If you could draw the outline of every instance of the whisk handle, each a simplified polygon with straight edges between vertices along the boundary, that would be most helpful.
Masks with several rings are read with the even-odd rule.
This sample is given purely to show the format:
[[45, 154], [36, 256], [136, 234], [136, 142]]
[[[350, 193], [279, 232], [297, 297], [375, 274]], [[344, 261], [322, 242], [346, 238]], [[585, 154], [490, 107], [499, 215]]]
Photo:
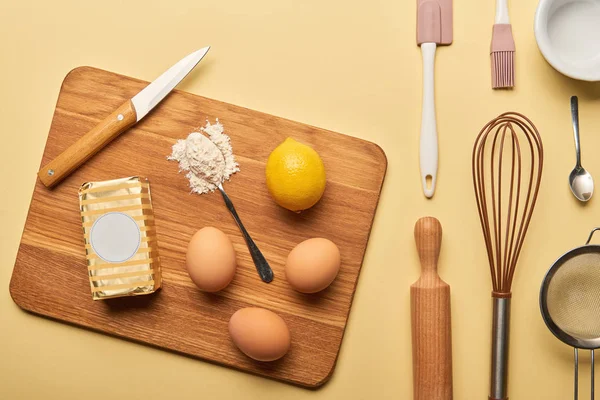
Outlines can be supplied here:
[[491, 377], [491, 384], [489, 400], [508, 400], [507, 392], [508, 382], [508, 362], [510, 307], [510, 298], [493, 297], [493, 314], [492, 337], [492, 354]]

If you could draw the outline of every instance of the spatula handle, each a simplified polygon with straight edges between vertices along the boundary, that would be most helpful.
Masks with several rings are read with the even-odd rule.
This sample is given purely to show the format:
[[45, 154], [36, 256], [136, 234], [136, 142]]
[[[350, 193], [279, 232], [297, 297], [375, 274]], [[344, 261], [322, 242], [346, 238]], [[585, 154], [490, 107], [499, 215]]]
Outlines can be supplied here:
[[128, 100], [111, 114], [102, 121], [69, 147], [58, 156], [40, 169], [38, 175], [42, 183], [49, 188], [53, 187], [65, 178], [119, 135], [136, 123], [137, 119], [135, 110], [133, 104]]
[[437, 127], [435, 109], [434, 72], [434, 67], [436, 47], [436, 43], [423, 43], [421, 45], [423, 64], [423, 88], [422, 115], [420, 139], [420, 170], [423, 190], [424, 194], [427, 198], [431, 198], [434, 194], [437, 180], [438, 158], [438, 142]]

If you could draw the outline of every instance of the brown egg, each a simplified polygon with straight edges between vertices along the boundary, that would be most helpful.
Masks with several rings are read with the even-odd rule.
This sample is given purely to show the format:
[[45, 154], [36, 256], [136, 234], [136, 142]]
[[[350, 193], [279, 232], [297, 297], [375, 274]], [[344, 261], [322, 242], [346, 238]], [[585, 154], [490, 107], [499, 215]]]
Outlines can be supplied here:
[[285, 268], [285, 273], [288, 283], [296, 290], [303, 293], [316, 293], [328, 287], [336, 277], [339, 271], [340, 265], [340, 253], [338, 248], [334, 243], [327, 239], [321, 238], [312, 238], [300, 243], [289, 253]]
[[284, 320], [279, 316], [273, 312], [262, 308], [251, 307], [241, 309], [234, 313], [230, 319], [229, 324], [229, 333], [234, 343], [244, 354], [253, 359], [260, 361], [273, 361], [282, 357], [288, 352], [291, 342], [290, 332]]
[[236, 255], [231, 240], [221, 231], [212, 227], [205, 227], [196, 232], [192, 237], [189, 243], [186, 256], [186, 266], [190, 277], [195, 284], [202, 290], [208, 292], [216, 292], [225, 288], [232, 280], [235, 274], [236, 268]]

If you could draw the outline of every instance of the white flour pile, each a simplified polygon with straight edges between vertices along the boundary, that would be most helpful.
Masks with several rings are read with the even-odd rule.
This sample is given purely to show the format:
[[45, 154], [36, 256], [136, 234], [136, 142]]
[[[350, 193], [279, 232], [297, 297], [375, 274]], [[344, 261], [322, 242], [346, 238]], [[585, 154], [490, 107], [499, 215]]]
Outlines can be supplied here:
[[201, 128], [199, 132], [193, 132], [184, 140], [179, 140], [172, 147], [172, 154], [167, 159], [179, 162], [179, 172], [186, 171], [186, 177], [189, 181], [191, 192], [201, 194], [214, 191], [221, 182], [229, 179], [231, 175], [239, 171], [239, 164], [235, 161], [229, 136], [225, 134], [223, 126], [218, 120], [212, 125], [207, 121], [205, 127]]

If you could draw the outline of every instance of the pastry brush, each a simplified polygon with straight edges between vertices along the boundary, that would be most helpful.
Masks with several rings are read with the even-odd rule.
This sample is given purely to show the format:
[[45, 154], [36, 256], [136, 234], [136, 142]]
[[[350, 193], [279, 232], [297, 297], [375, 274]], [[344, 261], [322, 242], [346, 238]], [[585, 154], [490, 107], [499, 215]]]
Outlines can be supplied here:
[[492, 85], [493, 89], [510, 88], [514, 87], [514, 61], [515, 45], [508, 13], [507, 0], [496, 0], [496, 12], [495, 23], [493, 27], [492, 39], [490, 52], [491, 58]]

